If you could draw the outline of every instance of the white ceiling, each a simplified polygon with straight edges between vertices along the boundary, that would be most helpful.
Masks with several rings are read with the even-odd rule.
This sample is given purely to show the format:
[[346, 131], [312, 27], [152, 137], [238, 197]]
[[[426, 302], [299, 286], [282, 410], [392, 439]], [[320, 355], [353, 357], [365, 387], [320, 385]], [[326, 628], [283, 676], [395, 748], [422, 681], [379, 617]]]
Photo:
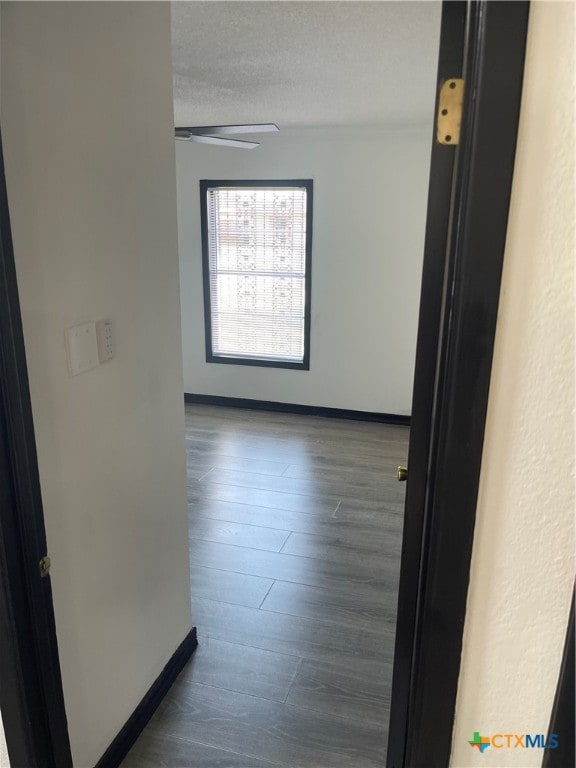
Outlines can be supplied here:
[[432, 119], [439, 37], [441, 3], [433, 0], [399, 2], [351, 0], [295, 2], [288, 0], [181, 1], [172, 3], [172, 18], [175, 118], [176, 125], [211, 125], [235, 123], [276, 122], [280, 127], [299, 126], [381, 126], [417, 123]]

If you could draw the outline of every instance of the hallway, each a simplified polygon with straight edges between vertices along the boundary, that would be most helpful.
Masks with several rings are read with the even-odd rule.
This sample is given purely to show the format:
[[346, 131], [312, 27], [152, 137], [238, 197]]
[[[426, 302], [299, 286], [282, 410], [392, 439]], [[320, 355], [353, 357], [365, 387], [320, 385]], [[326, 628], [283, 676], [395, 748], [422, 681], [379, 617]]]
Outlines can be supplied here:
[[265, 768], [276, 765], [298, 768], [375, 768], [384, 764], [390, 693], [404, 488], [395, 478], [396, 465], [407, 462], [408, 438], [407, 427], [198, 405], [186, 405], [186, 423], [193, 623], [198, 627], [199, 648], [123, 764], [124, 768]]

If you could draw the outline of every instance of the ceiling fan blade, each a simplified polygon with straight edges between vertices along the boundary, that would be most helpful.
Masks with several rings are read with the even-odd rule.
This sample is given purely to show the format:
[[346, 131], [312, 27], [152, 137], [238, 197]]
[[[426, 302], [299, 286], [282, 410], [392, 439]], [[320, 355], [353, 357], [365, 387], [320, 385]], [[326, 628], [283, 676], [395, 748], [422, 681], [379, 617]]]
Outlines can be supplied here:
[[176, 138], [182, 140], [191, 141], [197, 143], [208, 144], [231, 147], [245, 149], [252, 149], [259, 146], [259, 143], [236, 139], [228, 139], [215, 136], [195, 135], [197, 134], [187, 133], [179, 129], [176, 133]]
[[233, 125], [211, 126], [179, 127], [176, 130], [186, 131], [193, 134], [200, 135], [209, 136], [259, 133], [272, 132], [278, 132], [279, 128], [276, 124], [272, 123], [266, 124], [251, 124]]

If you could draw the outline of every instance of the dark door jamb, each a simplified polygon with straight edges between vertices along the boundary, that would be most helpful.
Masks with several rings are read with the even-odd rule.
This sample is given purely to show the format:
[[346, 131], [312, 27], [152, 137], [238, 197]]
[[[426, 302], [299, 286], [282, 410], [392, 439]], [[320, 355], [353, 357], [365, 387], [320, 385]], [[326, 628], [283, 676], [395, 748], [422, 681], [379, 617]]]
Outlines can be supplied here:
[[35, 440], [11, 233], [1, 141], [0, 136], [0, 680], [0, 704], [11, 768], [72, 768], [72, 764], [58, 655], [50, 576], [41, 576], [40, 561], [47, 553]]
[[[465, 4], [444, 2], [438, 85], [446, 78], [462, 76], [466, 82], [460, 143], [457, 148], [435, 144], [433, 148], [409, 456], [409, 470], [402, 555], [387, 768], [445, 768], [449, 765], [486, 415], [522, 87], [529, 3], [478, 1]], [[435, 184], [450, 171], [453, 183], [448, 207], [441, 211], [443, 186], [435, 198]], [[449, 70], [449, 60], [458, 54], [458, 46], [447, 44], [458, 39], [458, 26], [465, 24], [463, 57], [459, 69]]]

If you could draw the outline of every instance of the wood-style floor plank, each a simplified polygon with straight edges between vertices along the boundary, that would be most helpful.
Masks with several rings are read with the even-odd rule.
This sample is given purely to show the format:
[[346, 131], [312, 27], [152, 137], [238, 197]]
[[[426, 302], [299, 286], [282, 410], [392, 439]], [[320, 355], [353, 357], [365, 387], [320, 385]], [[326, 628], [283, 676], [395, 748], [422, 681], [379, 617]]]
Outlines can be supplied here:
[[354, 720], [373, 723], [381, 726], [387, 723], [389, 717], [392, 674], [392, 665], [381, 665], [380, 675], [373, 677], [356, 674], [348, 670], [323, 663], [308, 661], [303, 661], [294, 680], [286, 703]]
[[362, 542], [385, 538], [389, 532], [401, 532], [402, 520], [395, 507], [389, 507], [385, 510], [360, 513], [348, 513], [340, 507], [336, 510], [315, 515], [285, 510], [206, 498], [200, 494], [189, 494], [189, 514], [191, 522], [201, 517], [253, 525], [268, 526], [289, 532], [315, 534], [328, 536], [339, 536]]
[[367, 630], [362, 624], [354, 627], [329, 620], [308, 618], [198, 599], [192, 605], [193, 617], [199, 628], [200, 643], [205, 636], [226, 640], [232, 639], [239, 644], [313, 660], [341, 664], [345, 668], [370, 675], [378, 674], [381, 664], [392, 662], [394, 629], [388, 622], [382, 621], [381, 627], [375, 630]]
[[227, 569], [238, 573], [300, 583], [311, 586], [329, 587], [352, 582], [379, 587], [398, 580], [398, 566], [397, 559], [374, 556], [370, 560], [356, 556], [348, 550], [341, 548], [337, 559], [315, 559], [197, 540], [191, 540], [190, 553], [194, 562], [205, 567], [221, 568], [224, 563]]
[[364, 585], [359, 586], [353, 583], [339, 585], [337, 589], [331, 587], [316, 587], [295, 583], [275, 581], [261, 605], [262, 610], [319, 620], [333, 621], [352, 627], [363, 627], [375, 631], [381, 631], [383, 627], [388, 627], [392, 633], [395, 625], [397, 590], [395, 581], [377, 588], [369, 588]]
[[167, 734], [240, 753], [294, 768], [351, 768], [382, 768], [385, 743], [385, 727], [339, 718], [312, 710], [289, 706], [268, 700], [185, 681], [177, 681], [154, 717], [155, 727]]
[[249, 504], [256, 506], [267, 507], [310, 514], [316, 514], [320, 512], [334, 512], [340, 501], [340, 497], [336, 495], [332, 496], [319, 496], [287, 493], [278, 491], [217, 483], [207, 482], [189, 481], [188, 486], [191, 492], [188, 497], [189, 502], [196, 491], [200, 490], [202, 496], [213, 499]]
[[386, 490], [397, 492], [397, 481], [395, 472], [390, 471], [388, 476], [374, 474], [371, 482], [350, 478], [323, 477], [322, 473], [303, 475], [297, 477], [283, 476], [279, 477], [235, 470], [227, 470], [214, 468], [201, 479], [199, 483], [213, 483], [252, 489], [259, 489], [272, 492], [310, 496], [343, 496], [350, 497], [360, 500], [367, 500], [380, 502]]
[[274, 583], [272, 579], [236, 573], [224, 570], [204, 567], [192, 561], [191, 566], [191, 592], [195, 599], [208, 599], [218, 602], [223, 602], [250, 607], [258, 608], [262, 603]]
[[122, 764], [122, 768], [278, 768], [279, 764], [260, 760], [256, 758], [227, 751], [163, 733], [152, 724], [141, 735]]
[[401, 532], [389, 532], [385, 535], [373, 540], [367, 540], [360, 542], [336, 535], [328, 536], [292, 532], [285, 541], [281, 549], [282, 553], [303, 557], [334, 561], [340, 563], [349, 562], [354, 566], [360, 562], [365, 566], [373, 565], [375, 569], [383, 565], [383, 561], [391, 559], [396, 563], [400, 554]]
[[405, 461], [407, 456], [407, 445], [386, 444], [372, 448], [358, 445], [351, 453], [347, 442], [343, 444], [317, 443], [303, 445], [301, 441], [292, 441], [246, 439], [230, 441], [217, 436], [206, 437], [196, 434], [188, 435], [186, 439], [187, 455], [199, 457], [224, 456], [258, 462], [263, 461], [295, 467], [324, 470], [351, 469], [380, 471], [384, 464]]
[[330, 443], [345, 436], [349, 444], [362, 446], [381, 445], [384, 440], [387, 445], [398, 443], [405, 446], [406, 427], [402, 426], [356, 420], [344, 420], [305, 415], [277, 413], [244, 409], [237, 410], [215, 406], [198, 406], [194, 405], [186, 418], [186, 425], [199, 435], [206, 434], [261, 439], [273, 437], [283, 441], [304, 436], [307, 445], [319, 443]]
[[206, 406], [186, 406], [186, 433], [193, 622], [198, 628], [199, 647], [124, 762], [122, 768], [376, 768], [384, 765], [389, 705], [405, 487], [395, 481], [395, 466], [406, 461], [409, 429], [398, 426]]
[[190, 522], [189, 533], [189, 538], [220, 543], [278, 552], [282, 549], [290, 534], [286, 531], [274, 529], [273, 527], [267, 527], [220, 521], [207, 518], [198, 518]]
[[192, 659], [182, 675], [181, 681], [183, 685], [188, 681], [281, 702], [285, 701], [302, 659], [297, 657], [211, 638], [204, 637]]
[[361, 499], [333, 494], [314, 495], [310, 494], [298, 494], [212, 482], [188, 480], [188, 501], [190, 502], [199, 497], [216, 500], [233, 502], [268, 508], [280, 509], [308, 514], [335, 513], [339, 516], [345, 516], [350, 519], [367, 515], [385, 513], [392, 511], [401, 513], [402, 509], [401, 491], [395, 489], [386, 494], [390, 497], [385, 501], [377, 499]]
[[216, 451], [199, 450], [192, 445], [187, 447], [187, 466], [191, 471], [200, 470], [207, 471], [213, 468], [227, 470], [236, 470], [268, 475], [282, 476], [289, 466], [287, 463], [270, 461], [223, 454]]

